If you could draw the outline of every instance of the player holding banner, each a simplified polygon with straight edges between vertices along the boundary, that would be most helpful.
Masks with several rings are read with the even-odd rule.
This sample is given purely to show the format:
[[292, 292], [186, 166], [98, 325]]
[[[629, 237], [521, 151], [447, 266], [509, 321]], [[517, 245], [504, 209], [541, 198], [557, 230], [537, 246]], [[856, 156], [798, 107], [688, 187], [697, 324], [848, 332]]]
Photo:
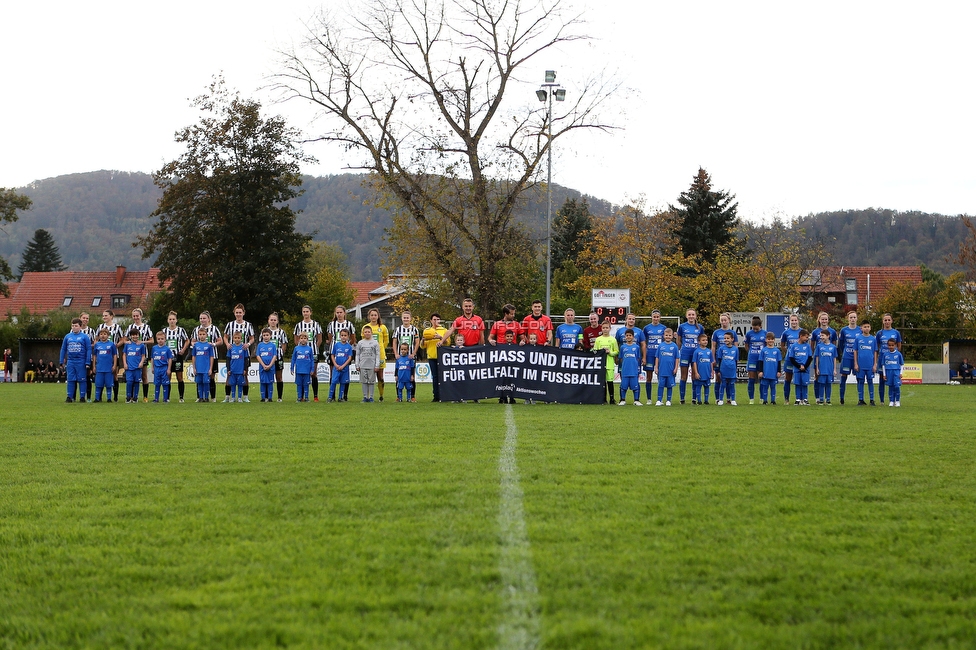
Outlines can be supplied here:
[[564, 313], [565, 322], [557, 327], [555, 335], [556, 345], [563, 349], [582, 349], [583, 331], [582, 327], [575, 323], [575, 311], [571, 308], [567, 308]]
[[[467, 296], [462, 303], [462, 315], [456, 318], [444, 337], [444, 341], [450, 341], [456, 333], [462, 338], [465, 346], [483, 345], [485, 341], [485, 326], [481, 317], [474, 314], [474, 300]], [[444, 342], [438, 342], [438, 346], [443, 346]]]

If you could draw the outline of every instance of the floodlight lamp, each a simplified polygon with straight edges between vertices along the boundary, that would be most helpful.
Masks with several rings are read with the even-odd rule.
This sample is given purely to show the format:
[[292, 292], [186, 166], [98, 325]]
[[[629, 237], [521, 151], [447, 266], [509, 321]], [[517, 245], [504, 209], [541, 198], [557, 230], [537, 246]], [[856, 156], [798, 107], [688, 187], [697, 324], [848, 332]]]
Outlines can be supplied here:
[[547, 70], [545, 73], [545, 83], [554, 83], [556, 78], [556, 72], [553, 70]]
[[566, 89], [556, 89], [554, 95], [554, 99], [557, 101], [564, 101], [566, 97]]
[[547, 91], [542, 89], [536, 90], [536, 94], [540, 102], [545, 102], [547, 98]]

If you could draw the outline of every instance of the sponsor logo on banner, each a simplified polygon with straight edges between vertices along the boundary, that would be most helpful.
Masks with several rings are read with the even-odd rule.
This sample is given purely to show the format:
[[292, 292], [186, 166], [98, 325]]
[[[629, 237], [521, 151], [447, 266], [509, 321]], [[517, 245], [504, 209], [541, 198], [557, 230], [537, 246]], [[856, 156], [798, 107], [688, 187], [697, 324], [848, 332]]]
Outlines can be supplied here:
[[903, 384], [922, 384], [922, 365], [912, 364], [906, 364], [902, 366], [902, 374], [901, 376]]
[[745, 343], [744, 339], [746, 334], [752, 329], [752, 317], [758, 316], [762, 320], [763, 314], [758, 312], [733, 312], [731, 315], [731, 324], [730, 328], [734, 331], [737, 337], [737, 345], [743, 348]]
[[591, 293], [592, 307], [630, 307], [630, 289], [592, 289]]

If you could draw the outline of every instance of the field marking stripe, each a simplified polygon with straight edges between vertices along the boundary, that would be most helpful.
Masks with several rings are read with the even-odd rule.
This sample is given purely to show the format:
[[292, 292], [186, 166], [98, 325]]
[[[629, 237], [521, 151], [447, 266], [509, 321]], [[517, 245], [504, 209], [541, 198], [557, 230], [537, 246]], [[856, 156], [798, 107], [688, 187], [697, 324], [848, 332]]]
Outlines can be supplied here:
[[531, 561], [531, 553], [523, 511], [523, 492], [521, 488], [516, 458], [518, 432], [511, 404], [506, 407], [506, 434], [499, 459], [499, 469], [501, 486], [500, 497], [499, 523], [501, 542], [499, 565], [503, 591], [503, 619], [499, 629], [499, 647], [508, 650], [521, 650], [539, 647], [539, 616], [538, 593], [535, 576]]

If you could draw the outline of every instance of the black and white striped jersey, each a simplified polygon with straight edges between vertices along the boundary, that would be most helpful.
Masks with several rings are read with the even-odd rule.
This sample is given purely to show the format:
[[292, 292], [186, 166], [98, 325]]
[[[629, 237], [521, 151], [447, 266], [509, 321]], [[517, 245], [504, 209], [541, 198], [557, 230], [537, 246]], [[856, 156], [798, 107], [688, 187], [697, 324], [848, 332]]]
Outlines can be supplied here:
[[121, 328], [118, 324], [112, 323], [110, 326], [103, 323], [98, 326], [95, 332], [97, 337], [98, 333], [106, 329], [109, 333], [109, 340], [118, 345], [122, 340], [123, 336], [123, 332]]
[[96, 341], [96, 330], [90, 327], [82, 328], [82, 333], [86, 334], [93, 343]]
[[243, 321], [239, 323], [235, 320], [226, 324], [224, 331], [225, 345], [229, 349], [233, 342], [233, 334], [240, 333], [242, 337], [242, 344], [246, 347], [250, 347], [254, 340], [254, 331], [253, 327], [249, 322]]
[[162, 330], [166, 338], [166, 345], [173, 351], [174, 355], [179, 355], [188, 341], [188, 336], [184, 328], [178, 326], [174, 329], [166, 328]]
[[298, 346], [298, 336], [303, 333], [307, 335], [309, 339], [308, 345], [312, 347], [313, 357], [317, 357], [319, 352], [318, 345], [315, 338], [323, 333], [320, 324], [316, 321], [312, 320], [307, 322], [303, 320], [296, 325], [294, 331], [294, 344]]
[[412, 325], [408, 326], [400, 325], [393, 332], [391, 336], [394, 343], [394, 351], [399, 356], [399, 346], [404, 343], [409, 345], [410, 354], [414, 353], [420, 334], [418, 328]]
[[139, 325], [133, 323], [128, 326], [125, 332], [125, 338], [128, 339], [133, 331], [138, 332], [140, 342], [146, 342], [153, 341], [153, 334], [150, 327], [146, 322]]
[[340, 341], [340, 331], [348, 331], [348, 342], [351, 343], [355, 340], [355, 326], [348, 320], [340, 321], [334, 320], [329, 322], [327, 329], [328, 340], [333, 344]]

